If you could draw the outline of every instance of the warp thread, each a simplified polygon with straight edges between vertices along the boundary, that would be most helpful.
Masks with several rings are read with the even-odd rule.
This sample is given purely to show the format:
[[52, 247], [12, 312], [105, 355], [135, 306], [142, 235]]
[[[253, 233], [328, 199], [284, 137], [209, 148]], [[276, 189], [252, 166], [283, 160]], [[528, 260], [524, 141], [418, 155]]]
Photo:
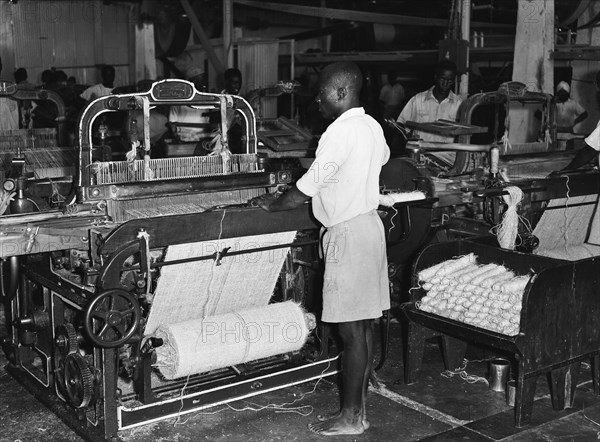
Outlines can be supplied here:
[[563, 229], [565, 240], [564, 244], [565, 252], [568, 257], [569, 253], [567, 245], [569, 240], [568, 235], [568, 221], [569, 223], [568, 210], [569, 200], [570, 196], [569, 175], [566, 175], [566, 180], [565, 184], [566, 188], [566, 196], [564, 216], [564, 222]]
[[471, 384], [475, 383], [480, 382], [484, 383], [489, 386], [489, 381], [482, 377], [476, 375], [470, 374], [465, 370], [469, 362], [486, 362], [492, 359], [475, 360], [471, 360], [463, 359], [463, 363], [460, 367], [453, 370], [446, 370], [441, 373], [441, 376], [448, 378], [451, 378], [455, 376], [459, 376], [463, 380]]
[[523, 199], [523, 193], [521, 189], [515, 186], [510, 186], [503, 189], [508, 192], [508, 195], [503, 195], [503, 198], [508, 207], [504, 214], [503, 219], [497, 229], [497, 237], [500, 247], [513, 250], [515, 247], [515, 242], [518, 234], [519, 216], [517, 212], [517, 207]]
[[[207, 287], [207, 292], [205, 297], [205, 301], [202, 307], [202, 311], [201, 318], [206, 317], [206, 308], [209, 300], [211, 296], [211, 285], [213, 280], [214, 274], [214, 268], [217, 262], [216, 258], [211, 267], [210, 278]], [[177, 417], [173, 425], [184, 424], [187, 422], [187, 418], [184, 422], [180, 422], [181, 414], [184, 406], [183, 395], [192, 374], [191, 370], [186, 379], [186, 381], [180, 392], [180, 407], [178, 411]], [[226, 209], [224, 209], [220, 222], [220, 228], [217, 240], [217, 243], [221, 241], [223, 230], [223, 223], [226, 213]], [[166, 342], [169, 346], [168, 352], [173, 355], [173, 359], [175, 357], [176, 351], [171, 342]], [[197, 347], [198, 343], [197, 340], [195, 344]], [[198, 335], [198, 340], [202, 337]], [[168, 358], [170, 361], [171, 357]]]

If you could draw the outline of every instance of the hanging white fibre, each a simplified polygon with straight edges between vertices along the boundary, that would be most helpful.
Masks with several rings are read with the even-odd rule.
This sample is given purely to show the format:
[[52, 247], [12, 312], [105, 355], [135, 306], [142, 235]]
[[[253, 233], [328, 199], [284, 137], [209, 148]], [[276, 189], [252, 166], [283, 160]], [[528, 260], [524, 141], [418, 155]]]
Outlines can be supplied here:
[[519, 216], [517, 212], [517, 208], [523, 198], [523, 193], [520, 188], [513, 186], [509, 186], [504, 189], [509, 195], [503, 195], [503, 198], [508, 207], [504, 214], [503, 219], [497, 229], [497, 237], [500, 247], [513, 250], [515, 247], [515, 243], [518, 232]]

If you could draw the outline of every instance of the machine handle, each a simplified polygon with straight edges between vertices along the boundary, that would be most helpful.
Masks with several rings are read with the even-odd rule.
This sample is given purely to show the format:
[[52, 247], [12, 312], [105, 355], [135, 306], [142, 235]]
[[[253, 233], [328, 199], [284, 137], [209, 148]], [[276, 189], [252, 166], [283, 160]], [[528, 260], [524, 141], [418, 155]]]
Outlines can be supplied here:
[[[491, 189], [480, 189], [473, 192], [473, 195], [478, 198], [485, 198], [501, 196], [510, 194], [503, 188], [493, 188]], [[532, 187], [530, 188], [522, 188], [521, 190], [528, 193], [545, 191], [548, 189], [545, 187]]]

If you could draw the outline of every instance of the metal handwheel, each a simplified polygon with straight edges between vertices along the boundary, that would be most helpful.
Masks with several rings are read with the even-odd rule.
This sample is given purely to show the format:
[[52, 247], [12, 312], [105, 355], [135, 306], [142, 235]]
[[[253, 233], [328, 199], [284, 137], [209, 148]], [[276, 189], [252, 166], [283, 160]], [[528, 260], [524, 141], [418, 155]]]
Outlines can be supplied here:
[[133, 295], [126, 291], [121, 289], [111, 289], [101, 293], [90, 302], [85, 310], [84, 330], [91, 341], [97, 346], [105, 348], [111, 348], [120, 346], [129, 340], [134, 334], [138, 328], [141, 316], [140, 306], [137, 299]]

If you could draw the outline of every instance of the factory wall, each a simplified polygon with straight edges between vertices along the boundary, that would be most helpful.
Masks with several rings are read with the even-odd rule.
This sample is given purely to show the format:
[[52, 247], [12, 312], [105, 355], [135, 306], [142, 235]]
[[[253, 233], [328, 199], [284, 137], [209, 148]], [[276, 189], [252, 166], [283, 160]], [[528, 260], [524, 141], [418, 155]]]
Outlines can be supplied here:
[[10, 79], [15, 68], [23, 67], [27, 69], [30, 83], [40, 84], [41, 71], [52, 68], [65, 71], [68, 76], [75, 76], [79, 84], [93, 84], [100, 81], [100, 72], [97, 65], [112, 64], [116, 69], [116, 86], [125, 85], [130, 82], [130, 60], [132, 53], [132, 17], [129, 4], [106, 4], [94, 1], [56, 0], [47, 2], [37, 1], [23, 1], [13, 4], [3, 2], [0, 20], [12, 42], [0, 47], [4, 67], [3, 78]]

